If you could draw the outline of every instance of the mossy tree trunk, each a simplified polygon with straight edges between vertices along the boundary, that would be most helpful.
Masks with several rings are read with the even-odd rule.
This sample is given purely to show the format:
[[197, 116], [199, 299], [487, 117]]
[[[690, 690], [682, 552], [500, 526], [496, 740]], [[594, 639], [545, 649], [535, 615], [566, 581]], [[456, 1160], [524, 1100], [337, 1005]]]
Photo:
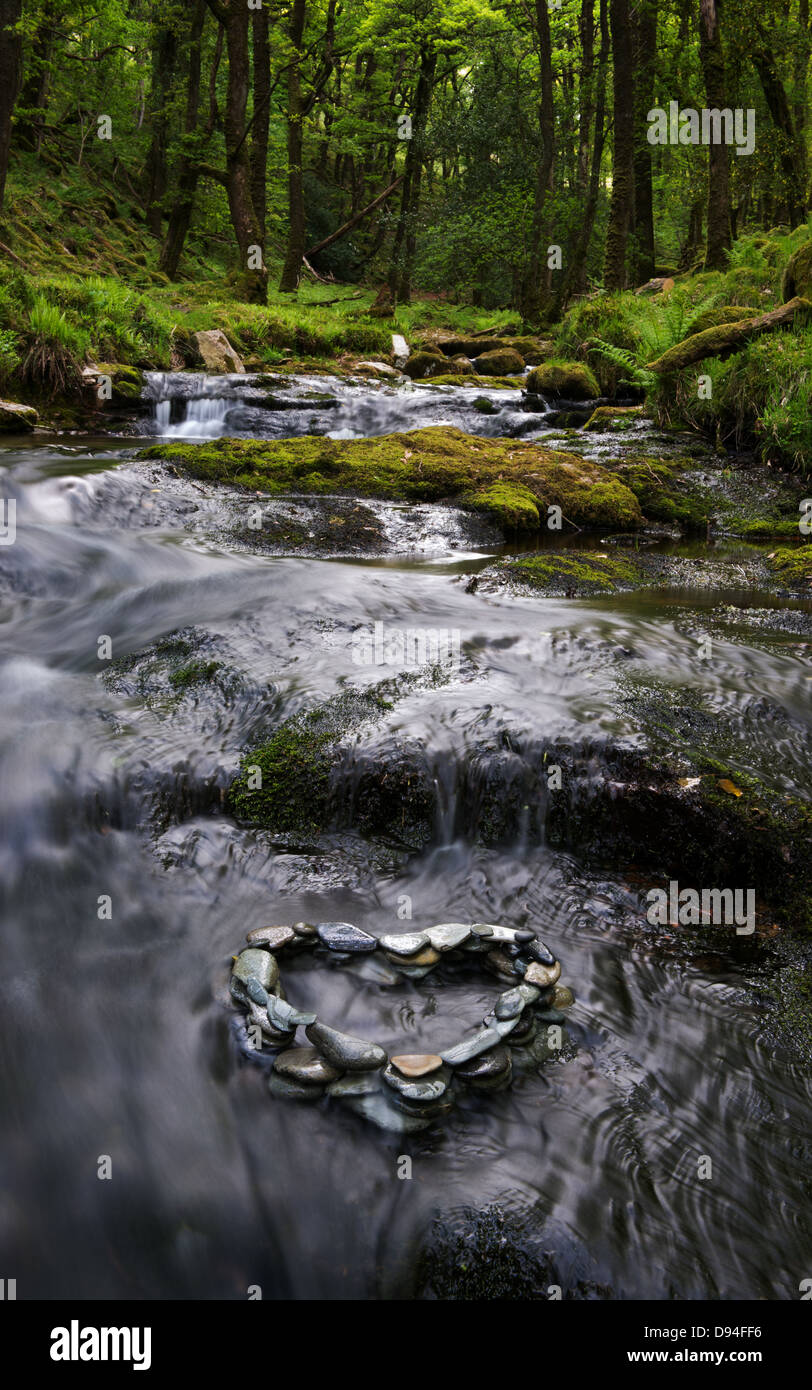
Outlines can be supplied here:
[[25, 79], [20, 92], [15, 129], [15, 139], [23, 147], [39, 152], [48, 103], [51, 74], [51, 60], [56, 31], [56, 0], [44, 0], [39, 20], [32, 38]]
[[22, 15], [22, 0], [0, 0], [0, 211], [2, 211], [9, 160], [13, 109], [20, 89], [22, 78], [22, 40], [16, 29]]
[[[706, 243], [705, 270], [726, 269], [731, 243], [729, 169], [728, 149], [725, 143], [710, 144], [708, 148], [707, 238]], [[727, 107], [727, 89], [724, 54], [721, 32], [721, 0], [700, 0], [700, 55], [704, 79], [707, 106], [712, 110], [721, 110]]]
[[303, 134], [304, 106], [301, 81], [301, 68], [304, 30], [306, 15], [306, 0], [293, 0], [288, 31], [292, 52], [287, 75], [287, 145], [289, 221], [286, 254], [279, 286], [280, 292], [293, 293], [298, 287], [306, 246], [306, 230], [303, 185]]
[[789, 224], [793, 228], [805, 220], [807, 204], [807, 176], [806, 153], [803, 140], [796, 129], [790, 104], [776, 61], [770, 39], [761, 22], [755, 24], [756, 40], [751, 49], [751, 54], [771, 117], [778, 133], [778, 154], [784, 182], [783, 199]]
[[604, 282], [606, 289], [619, 290], [626, 286], [626, 253], [634, 203], [634, 173], [635, 133], [634, 128], [635, 92], [629, 0], [610, 0], [610, 20], [613, 56], [613, 96], [614, 128], [611, 205], [606, 240]]

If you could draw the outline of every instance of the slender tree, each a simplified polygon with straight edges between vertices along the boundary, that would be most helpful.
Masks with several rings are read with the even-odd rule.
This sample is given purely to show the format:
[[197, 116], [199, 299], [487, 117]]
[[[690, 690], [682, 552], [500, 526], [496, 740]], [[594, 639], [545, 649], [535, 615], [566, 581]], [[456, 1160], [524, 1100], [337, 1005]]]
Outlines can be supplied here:
[[634, 203], [634, 159], [635, 147], [634, 114], [635, 109], [633, 55], [629, 5], [629, 0], [610, 0], [610, 20], [613, 60], [613, 102], [614, 124], [611, 207], [606, 239], [604, 282], [607, 289], [622, 289], [626, 283], [626, 253]]

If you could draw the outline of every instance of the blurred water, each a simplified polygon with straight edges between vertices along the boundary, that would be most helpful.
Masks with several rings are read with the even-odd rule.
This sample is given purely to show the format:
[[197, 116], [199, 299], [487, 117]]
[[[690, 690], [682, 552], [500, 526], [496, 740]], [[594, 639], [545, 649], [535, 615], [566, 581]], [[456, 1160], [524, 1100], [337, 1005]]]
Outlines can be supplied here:
[[[529, 1247], [542, 1249], [565, 1290], [580, 1281], [614, 1298], [792, 1298], [808, 1272], [809, 1076], [766, 1042], [751, 983], [765, 967], [760, 948], [726, 939], [712, 955], [652, 936], [643, 919], [641, 882], [626, 863], [608, 877], [532, 839], [489, 850], [460, 838], [450, 802], [484, 728], [508, 739], [637, 740], [639, 731], [611, 698], [622, 650], [667, 687], [693, 687], [734, 739], [740, 763], [797, 792], [810, 784], [808, 663], [797, 644], [716, 641], [714, 662], [690, 661], [704, 617], [702, 600], [672, 593], [583, 603], [468, 594], [458, 577], [472, 557], [405, 556], [381, 562], [254, 556], [211, 535], [185, 490], [166, 496], [116, 448], [75, 445], [3, 451], [4, 494], [18, 500], [18, 540], [0, 551], [0, 741], [4, 968], [0, 977], [0, 1250], [19, 1297], [240, 1298], [256, 1283], [267, 1297], [360, 1298], [422, 1295], [420, 1252], [431, 1246], [433, 1221], [497, 1204]], [[563, 1056], [522, 1075], [508, 1092], [468, 1097], [436, 1130], [408, 1138], [383, 1134], [335, 1103], [305, 1106], [270, 1100], [262, 1070], [239, 1059], [223, 997], [229, 959], [250, 929], [272, 921], [347, 919], [378, 934], [399, 929], [404, 894], [412, 901], [412, 925], [472, 920], [539, 924], [576, 995]], [[278, 846], [264, 833], [238, 826], [218, 811], [219, 792], [257, 732], [349, 685], [371, 684], [390, 672], [354, 664], [353, 635], [376, 622], [460, 630], [464, 665], [446, 685], [405, 695], [390, 722], [433, 757], [438, 786], [438, 843], [419, 856], [343, 833], [324, 843]], [[381, 987], [357, 969], [313, 972], [296, 963], [287, 976], [289, 997], [342, 1027], [411, 1050], [441, 1046], [483, 1016], [499, 985], [475, 974]], [[109, 636], [117, 662], [188, 628], [241, 678], [232, 688], [202, 687], [173, 702], [99, 659], [99, 638]], [[696, 1180], [699, 1156], [712, 1156], [713, 1180]], [[413, 1180], [397, 1179], [400, 1154], [413, 1156]], [[100, 1155], [112, 1158], [112, 1181], [96, 1177]], [[98, 920], [100, 896], [112, 898], [112, 921]]]

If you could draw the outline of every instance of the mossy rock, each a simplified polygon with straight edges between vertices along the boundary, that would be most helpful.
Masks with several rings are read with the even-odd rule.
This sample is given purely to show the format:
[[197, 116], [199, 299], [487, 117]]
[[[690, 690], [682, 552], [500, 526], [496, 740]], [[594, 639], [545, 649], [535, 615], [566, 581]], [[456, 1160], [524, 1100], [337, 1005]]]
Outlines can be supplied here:
[[778, 549], [768, 557], [768, 564], [787, 587], [808, 590], [812, 585], [812, 543], [794, 548], [786, 547]]
[[132, 405], [140, 401], [144, 384], [144, 374], [140, 369], [125, 364], [115, 363], [101, 363], [98, 367], [99, 374], [110, 378], [111, 390], [110, 403], [114, 406], [127, 406]]
[[16, 434], [30, 432], [36, 428], [39, 418], [37, 410], [33, 407], [22, 403], [6, 401], [0, 401], [0, 433]]
[[498, 377], [523, 373], [525, 365], [524, 360], [519, 353], [511, 348], [485, 352], [475, 359], [475, 368], [478, 373], [484, 375]]
[[422, 380], [443, 373], [447, 375], [454, 375], [451, 365], [439, 352], [420, 351], [410, 355], [403, 368], [404, 373], [413, 380]]
[[692, 323], [690, 328], [683, 338], [687, 338], [711, 328], [719, 327], [727, 324], [736, 323], [755, 316], [755, 310], [744, 306], [736, 305], [722, 305], [708, 310], [698, 316]]
[[[431, 377], [431, 385], [476, 386], [483, 386], [481, 377], [477, 377], [474, 373], [458, 376], [450, 372], [448, 366], [444, 363], [444, 373], [437, 377]], [[500, 389], [520, 391], [524, 384], [523, 378], [515, 377], [488, 378], [487, 386], [489, 390]]]
[[573, 400], [586, 400], [598, 398], [601, 393], [596, 377], [590, 368], [583, 364], [571, 362], [549, 362], [532, 369], [526, 380], [526, 388], [529, 393], [554, 398]]
[[797, 249], [790, 258], [786, 266], [782, 280], [782, 293], [784, 301], [787, 302], [796, 296], [803, 298], [812, 299], [812, 240], [808, 240]]
[[533, 529], [545, 524], [548, 506], [559, 505], [568, 520], [578, 525], [632, 530], [643, 520], [636, 497], [620, 479], [597, 462], [510, 439], [486, 439], [440, 425], [410, 432], [353, 440], [333, 440], [311, 436], [282, 440], [219, 439], [198, 445], [185, 441], [157, 444], [142, 451], [141, 457], [169, 461], [197, 478], [277, 495], [338, 493], [419, 502], [445, 502], [488, 512], [510, 530], [518, 524]]
[[484, 338], [478, 338], [441, 340], [436, 345], [438, 350], [447, 357], [463, 355], [469, 358], [475, 358], [487, 352], [502, 350], [509, 346], [507, 340], [499, 338]]
[[588, 431], [600, 433], [611, 432], [626, 429], [644, 414], [642, 406], [621, 407], [617, 406], [600, 406], [592, 413], [583, 428]]
[[532, 336], [519, 336], [505, 341], [505, 346], [514, 350], [520, 354], [524, 360], [526, 365], [536, 365], [544, 361], [552, 355], [554, 348], [552, 340], [542, 339]]
[[640, 568], [631, 557], [604, 554], [596, 551], [550, 550], [532, 555], [507, 558], [498, 562], [496, 570], [531, 588], [570, 596], [597, 593], [607, 593], [636, 587], [641, 577]]

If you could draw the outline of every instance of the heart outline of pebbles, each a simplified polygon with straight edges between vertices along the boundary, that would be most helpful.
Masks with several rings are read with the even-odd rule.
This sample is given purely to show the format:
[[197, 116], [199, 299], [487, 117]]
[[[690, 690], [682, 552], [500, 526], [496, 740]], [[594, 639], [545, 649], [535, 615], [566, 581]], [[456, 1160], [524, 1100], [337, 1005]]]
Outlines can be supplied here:
[[[273, 1057], [268, 1087], [273, 1095], [303, 1100], [340, 1099], [382, 1128], [405, 1132], [423, 1129], [452, 1108], [457, 1081], [476, 1091], [504, 1089], [512, 1080], [512, 1048], [531, 1044], [539, 1019], [560, 1025], [565, 1019], [554, 1001], [565, 1007], [573, 1002], [571, 991], [560, 986], [561, 964], [534, 931], [490, 923], [443, 923], [417, 931], [376, 937], [348, 922], [299, 923], [258, 928], [247, 935], [248, 946], [234, 957], [230, 985], [231, 997], [245, 1009], [243, 1050], [255, 1060]], [[356, 956], [380, 952], [403, 979], [423, 979], [441, 960], [480, 957], [484, 968], [509, 982], [476, 1032], [439, 1054], [388, 1054], [379, 1044], [329, 1027], [314, 1013], [293, 1008], [284, 997], [278, 955], [321, 948], [344, 963]], [[311, 1046], [296, 1046], [296, 1032], [302, 1027]]]

